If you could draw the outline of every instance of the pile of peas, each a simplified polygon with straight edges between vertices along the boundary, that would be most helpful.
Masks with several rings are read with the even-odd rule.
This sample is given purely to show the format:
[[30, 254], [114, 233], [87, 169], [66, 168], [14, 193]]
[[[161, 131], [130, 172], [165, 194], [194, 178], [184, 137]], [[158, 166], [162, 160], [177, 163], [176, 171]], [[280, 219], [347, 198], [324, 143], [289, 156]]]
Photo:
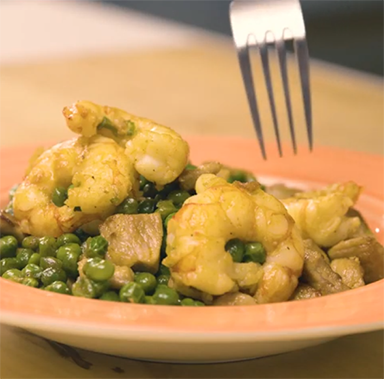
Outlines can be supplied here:
[[[0, 275], [4, 278], [24, 285], [62, 294], [88, 298], [96, 298], [102, 300], [163, 305], [204, 306], [202, 302], [189, 298], [184, 297], [168, 286], [170, 275], [169, 269], [161, 264], [156, 275], [146, 272], [136, 272], [133, 281], [126, 284], [119, 290], [110, 288], [110, 282], [115, 270], [114, 264], [104, 258], [108, 248], [108, 242], [101, 236], [90, 237], [80, 229], [73, 233], [62, 234], [59, 238], [26, 236], [20, 244], [14, 236], [8, 235], [0, 238]], [[116, 213], [123, 214], [148, 214], [156, 212], [160, 214], [163, 221], [164, 236], [161, 251], [161, 260], [165, 257], [167, 226], [169, 221], [181, 207], [187, 198], [194, 195], [194, 191], [187, 191], [180, 189], [177, 182], [169, 183], [160, 192], [156, 189], [155, 185], [141, 176], [140, 181], [140, 189], [143, 195], [139, 200], [132, 198], [126, 198], [117, 208]], [[261, 243], [257, 242], [244, 243], [238, 239], [231, 239], [224, 248], [231, 254], [234, 262], [257, 262], [261, 264], [265, 262], [265, 250]], [[55, 205], [62, 206], [67, 198], [67, 189], [59, 187], [54, 190], [52, 201]], [[250, 181], [245, 173], [238, 171], [228, 181]], [[79, 274], [78, 261], [85, 259], [82, 269], [82, 275]], [[193, 170], [195, 166], [188, 164], [187, 169]], [[9, 195], [12, 199], [14, 187]]]
[[[9, 235], [0, 238], [0, 273], [3, 278], [32, 287], [38, 288], [53, 292], [81, 297], [113, 301], [167, 305], [201, 306], [205, 304], [188, 298], [181, 298], [177, 292], [167, 285], [171, 275], [166, 267], [161, 265], [156, 275], [146, 272], [136, 272], [133, 281], [126, 284], [119, 290], [111, 289], [110, 284], [115, 268], [112, 262], [104, 258], [109, 244], [102, 236], [88, 237], [83, 243], [77, 234], [64, 234], [58, 238], [46, 237], [39, 238], [31, 236], [24, 237], [20, 245], [15, 237]], [[86, 260], [82, 268], [83, 275], [79, 276], [78, 263], [85, 256]]]

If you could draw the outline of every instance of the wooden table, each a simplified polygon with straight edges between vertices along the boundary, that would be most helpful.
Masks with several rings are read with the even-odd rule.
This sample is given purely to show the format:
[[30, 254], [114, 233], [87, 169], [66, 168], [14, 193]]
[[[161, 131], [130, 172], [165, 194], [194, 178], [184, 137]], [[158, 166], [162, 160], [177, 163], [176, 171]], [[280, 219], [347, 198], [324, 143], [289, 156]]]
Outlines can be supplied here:
[[[61, 112], [62, 108], [77, 100], [86, 99], [99, 103], [120, 107], [131, 113], [147, 117], [174, 128], [182, 134], [218, 134], [255, 138], [235, 52], [230, 44], [219, 39], [210, 43], [192, 46], [188, 48], [137, 53], [125, 53], [67, 60], [63, 59], [43, 64], [25, 64], [2, 66], [1, 71], [0, 115], [1, 131], [1, 146], [32, 142], [45, 142], [69, 137], [71, 133], [66, 127]], [[312, 63], [312, 77], [315, 144], [333, 146], [379, 154], [383, 153], [384, 136], [383, 95], [381, 78], [353, 72], [314, 62]], [[294, 62], [290, 63], [291, 86], [294, 97], [294, 113], [299, 142], [306, 143], [303, 112]], [[259, 101], [266, 139], [274, 139], [268, 102], [259, 65], [255, 63], [256, 82], [259, 86]], [[289, 138], [285, 107], [279, 77], [275, 76], [276, 98], [283, 139]], [[275, 61], [272, 61], [273, 73], [277, 73]]]
[[[66, 129], [61, 112], [63, 107], [79, 99], [88, 99], [99, 103], [120, 107], [132, 113], [148, 117], [174, 128], [182, 134], [227, 135], [255, 138], [249, 115], [234, 49], [228, 42], [209, 36], [196, 39], [184, 49], [170, 47], [156, 50], [104, 53], [68, 58], [51, 58], [42, 63], [37, 60], [27, 63], [20, 61], [3, 65], [0, 69], [1, 80], [0, 103], [0, 144], [1, 148], [30, 143], [44, 144], [69, 137], [71, 133]], [[78, 358], [58, 346], [8, 327], [1, 326], [1, 378], [228, 378], [383, 378], [383, 332], [376, 332], [342, 338], [324, 345], [288, 354], [240, 363], [213, 365], [178, 365], [145, 363], [78, 350]], [[312, 62], [312, 75], [315, 135], [315, 145], [329, 145], [383, 155], [384, 131], [382, 79]], [[259, 66], [255, 62], [265, 133], [268, 139], [273, 139], [269, 109]], [[294, 105], [299, 141], [306, 143], [300, 99], [296, 96]], [[289, 138], [283, 99], [277, 82], [279, 116], [282, 126], [284, 139]], [[293, 92], [298, 96], [297, 76], [291, 63], [290, 70]], [[275, 62], [272, 68], [276, 74]]]

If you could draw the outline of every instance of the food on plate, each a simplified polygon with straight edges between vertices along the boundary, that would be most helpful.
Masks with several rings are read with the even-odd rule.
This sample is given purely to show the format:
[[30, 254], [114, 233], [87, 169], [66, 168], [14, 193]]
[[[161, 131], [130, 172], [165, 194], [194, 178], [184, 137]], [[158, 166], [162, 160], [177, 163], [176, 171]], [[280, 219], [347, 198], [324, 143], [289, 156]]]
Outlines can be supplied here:
[[358, 185], [352, 182], [340, 184], [334, 184], [320, 190], [296, 193], [293, 197], [281, 200], [287, 208], [289, 213], [292, 216], [302, 232], [302, 236], [311, 238], [317, 245], [325, 247], [330, 247], [343, 240], [348, 239], [355, 235], [361, 223], [359, 217], [348, 217], [347, 212], [356, 202], [359, 196], [361, 189]]
[[23, 180], [10, 190], [10, 202], [0, 214], [0, 275], [7, 280], [56, 293], [107, 301], [183, 306], [217, 306], [250, 305], [311, 299], [350, 290], [384, 278], [384, 249], [354, 207], [363, 189], [355, 182], [337, 183], [321, 189], [305, 191], [282, 184], [264, 186], [251, 172], [212, 161], [196, 166], [189, 162], [189, 147], [186, 141], [172, 129], [116, 108], [102, 106], [86, 101], [79, 101], [63, 110], [67, 126], [79, 136], [46, 149], [37, 151], [31, 159]]
[[314, 243], [314, 241], [308, 239], [304, 241], [305, 251], [305, 261], [302, 274], [305, 283], [307, 283], [312, 287], [323, 295], [326, 295], [341, 292], [349, 289], [349, 287], [343, 283], [341, 276], [333, 270], [328, 257], [323, 250]]
[[[262, 190], [257, 182], [244, 183], [236, 182], [232, 184], [212, 174], [202, 174], [197, 181], [195, 189], [197, 194], [187, 199], [182, 207], [168, 223], [167, 256], [163, 262], [170, 269], [174, 286], [183, 295], [202, 298], [202, 293], [214, 296], [220, 296], [238, 289], [251, 292], [259, 304], [287, 300], [297, 286], [304, 260], [304, 251], [302, 241], [297, 228], [282, 203]], [[248, 241], [243, 257], [234, 258], [225, 248], [226, 243], [235, 240]], [[245, 270], [241, 269], [242, 262], [251, 262], [252, 266]], [[247, 275], [253, 279], [244, 283]]]
[[116, 265], [130, 267], [136, 271], [142, 271], [154, 273], [158, 271], [160, 258], [159, 253], [161, 247], [163, 235], [163, 227], [161, 217], [159, 213], [154, 213], [150, 214], [117, 214], [109, 217], [100, 227], [101, 236], [105, 238], [108, 243], [108, 247], [107, 258]]
[[330, 258], [335, 260], [342, 258], [357, 258], [364, 272], [364, 279], [366, 283], [370, 283], [382, 279], [384, 275], [384, 267], [383, 246], [371, 235], [367, 235], [363, 236], [360, 236], [343, 241], [331, 247], [328, 252]]
[[149, 120], [136, 117], [114, 108], [100, 106], [87, 102], [79, 102], [63, 111], [70, 129], [80, 134], [80, 137], [61, 143], [42, 153], [32, 164], [27, 175], [15, 192], [13, 200], [13, 212], [22, 229], [26, 233], [41, 237], [45, 235], [56, 237], [89, 223], [102, 221], [108, 216], [113, 214], [117, 207], [127, 196], [138, 197], [139, 175], [143, 175], [149, 180], [157, 185], [162, 185], [172, 182], [180, 175], [187, 163], [189, 149], [187, 143], [171, 129], [157, 124]]
[[323, 296], [321, 294], [321, 293], [314, 288], [307, 284], [303, 283], [299, 283], [291, 297], [290, 300], [302, 300], [314, 298]]

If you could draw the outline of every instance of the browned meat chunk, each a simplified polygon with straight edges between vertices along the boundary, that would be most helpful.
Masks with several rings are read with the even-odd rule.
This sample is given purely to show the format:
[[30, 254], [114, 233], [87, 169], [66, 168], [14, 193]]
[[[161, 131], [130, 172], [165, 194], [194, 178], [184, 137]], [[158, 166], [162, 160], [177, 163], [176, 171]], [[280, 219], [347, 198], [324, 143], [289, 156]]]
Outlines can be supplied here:
[[237, 292], [235, 293], [228, 293], [216, 298], [213, 303], [214, 306], [233, 306], [237, 305], [241, 306], [248, 305], [253, 305], [257, 304], [256, 301], [253, 297], [249, 295], [244, 293]]
[[364, 236], [373, 236], [373, 234], [368, 225], [366, 221], [363, 217], [360, 212], [353, 208], [350, 208], [345, 216], [350, 217], [357, 217], [360, 219], [361, 223], [357, 231], [353, 237]]
[[321, 293], [314, 288], [309, 285], [301, 283], [297, 286], [297, 287], [290, 299], [291, 300], [302, 300], [314, 298], [319, 297], [321, 297]]
[[331, 262], [331, 266], [332, 270], [338, 274], [342, 279], [343, 283], [352, 289], [360, 287], [365, 285], [363, 277], [364, 275], [364, 271], [360, 264], [359, 259], [355, 257], [351, 258], [344, 258], [336, 259]]
[[370, 283], [382, 279], [384, 276], [384, 248], [374, 237], [366, 235], [340, 242], [331, 248], [328, 252], [329, 257], [332, 259], [347, 258], [356, 257], [359, 259], [360, 263], [364, 270], [364, 279], [365, 283]]
[[13, 235], [20, 243], [25, 236], [18, 224], [16, 220], [12, 215], [8, 213], [3, 210], [0, 210], [0, 234], [1, 236], [6, 235]]
[[108, 246], [107, 259], [110, 259], [116, 266], [126, 266], [139, 271], [147, 271], [155, 274], [158, 270], [163, 233], [163, 229], [161, 216], [157, 213], [151, 214], [143, 214], [127, 215], [119, 214], [111, 216], [101, 225], [100, 230], [101, 234], [108, 242]]
[[222, 166], [219, 162], [208, 162], [203, 164], [192, 170], [188, 169], [184, 170], [182, 174], [179, 176], [178, 180], [182, 189], [189, 191], [195, 189], [195, 185], [197, 180], [201, 175], [206, 174], [217, 174], [221, 170]]
[[305, 258], [302, 278], [307, 283], [318, 291], [323, 295], [338, 293], [350, 289], [342, 281], [341, 277], [332, 270], [324, 255], [326, 254], [311, 240], [304, 240], [305, 254]]

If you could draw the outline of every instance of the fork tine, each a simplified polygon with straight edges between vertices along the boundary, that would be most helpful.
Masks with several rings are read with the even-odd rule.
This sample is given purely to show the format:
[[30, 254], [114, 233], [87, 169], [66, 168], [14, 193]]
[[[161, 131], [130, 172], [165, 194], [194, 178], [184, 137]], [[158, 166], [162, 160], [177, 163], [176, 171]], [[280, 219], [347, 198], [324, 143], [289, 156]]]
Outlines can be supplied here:
[[279, 62], [282, 80], [288, 117], [290, 131], [293, 149], [295, 154], [297, 153], [297, 149], [295, 133], [293, 119], [291, 101], [289, 89], [289, 85], [287, 68], [287, 64], [285, 43], [283, 39], [279, 39], [275, 42], [276, 46]]
[[238, 57], [240, 66], [245, 88], [250, 109], [253, 122], [257, 135], [260, 147], [264, 160], [266, 160], [266, 152], [264, 142], [262, 129], [260, 119], [257, 102], [256, 94], [254, 89], [254, 85], [251, 66], [249, 54], [248, 45], [246, 45], [239, 49], [238, 50]]
[[297, 56], [299, 68], [301, 84], [302, 93], [304, 105], [305, 114], [307, 130], [309, 147], [312, 152], [313, 146], [313, 138], [312, 117], [311, 100], [310, 91], [309, 68], [309, 56], [307, 44], [305, 39], [295, 39], [295, 51]]
[[268, 51], [268, 47], [266, 43], [259, 43], [258, 46], [260, 53], [263, 69], [269, 100], [272, 116], [274, 127], [277, 144], [280, 157], [282, 156], [282, 150], [279, 130], [275, 104], [272, 85], [270, 70], [269, 66]]

